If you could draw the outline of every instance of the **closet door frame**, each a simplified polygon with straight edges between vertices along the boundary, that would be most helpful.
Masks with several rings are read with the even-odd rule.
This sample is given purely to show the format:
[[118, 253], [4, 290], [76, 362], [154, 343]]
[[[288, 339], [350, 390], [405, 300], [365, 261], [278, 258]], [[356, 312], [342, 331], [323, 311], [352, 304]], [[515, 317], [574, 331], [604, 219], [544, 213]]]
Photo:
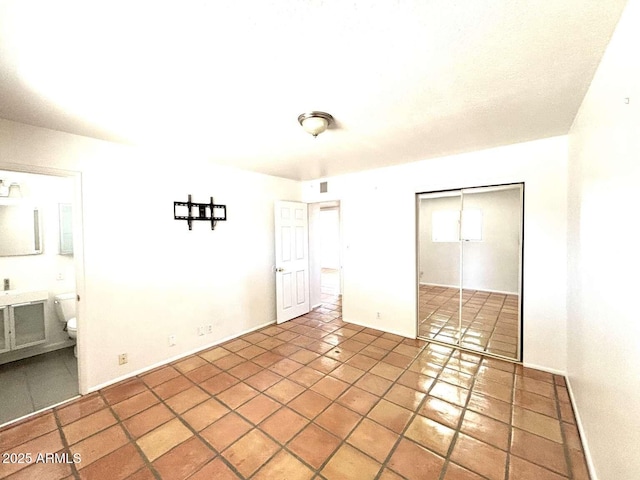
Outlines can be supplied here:
[[[512, 362], [521, 363], [523, 359], [524, 303], [524, 255], [525, 211], [525, 182], [514, 182], [510, 183], [483, 185], [439, 190], [421, 191], [415, 193], [416, 234], [416, 323], [416, 336], [423, 340], [477, 354], [493, 357]], [[477, 350], [463, 346], [461, 333], [463, 308], [462, 304], [463, 284], [463, 242], [460, 238], [459, 258], [460, 262], [459, 273], [460, 284], [458, 288], [459, 301], [458, 318], [459, 338], [455, 344], [442, 341], [427, 337], [420, 336], [420, 311], [421, 249], [420, 206], [421, 196], [426, 195], [438, 198], [460, 195], [460, 211], [462, 212], [464, 201], [464, 193], [479, 193], [483, 190], [492, 191], [511, 189], [519, 187], [520, 192], [519, 260], [518, 289], [518, 328], [517, 351], [515, 358], [489, 352], [485, 350]], [[461, 221], [458, 227], [460, 232]]]

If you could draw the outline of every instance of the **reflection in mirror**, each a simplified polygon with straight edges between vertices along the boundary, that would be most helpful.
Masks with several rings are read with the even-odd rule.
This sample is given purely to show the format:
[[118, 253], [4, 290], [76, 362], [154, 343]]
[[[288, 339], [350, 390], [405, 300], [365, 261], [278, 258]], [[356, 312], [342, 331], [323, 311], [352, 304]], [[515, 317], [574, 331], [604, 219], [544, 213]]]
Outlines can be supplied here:
[[0, 256], [12, 256], [42, 254], [42, 245], [40, 216], [38, 208], [22, 204], [0, 204]]
[[463, 231], [469, 217], [464, 214], [470, 211], [483, 211], [482, 236], [480, 241], [470, 241], [463, 237], [462, 248], [463, 267], [462, 272], [463, 297], [462, 306], [462, 316], [463, 335], [461, 340], [464, 347], [511, 358], [519, 358], [519, 309], [521, 233], [521, 192], [519, 186], [507, 188], [463, 190]]
[[459, 296], [460, 270], [459, 215], [462, 195], [458, 191], [433, 194], [422, 194], [419, 198], [419, 316], [419, 336], [450, 344], [460, 345], [460, 320], [459, 316], [460, 300]]
[[418, 336], [470, 349], [517, 360], [521, 359], [521, 312], [522, 196], [522, 184], [505, 186], [469, 189], [433, 194], [418, 194], [418, 253], [419, 261]]
[[72, 205], [67, 203], [61, 203], [59, 206], [59, 253], [62, 255], [73, 255], [73, 234], [72, 211]]

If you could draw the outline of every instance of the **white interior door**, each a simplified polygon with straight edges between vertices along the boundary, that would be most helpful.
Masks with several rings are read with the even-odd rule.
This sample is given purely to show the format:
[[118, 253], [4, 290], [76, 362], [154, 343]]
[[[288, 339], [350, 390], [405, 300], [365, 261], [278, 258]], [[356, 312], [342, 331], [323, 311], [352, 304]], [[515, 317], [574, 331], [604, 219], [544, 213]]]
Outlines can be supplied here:
[[310, 312], [309, 289], [308, 229], [308, 213], [306, 204], [297, 202], [281, 201], [275, 201], [275, 229], [276, 291], [277, 323], [281, 323]]

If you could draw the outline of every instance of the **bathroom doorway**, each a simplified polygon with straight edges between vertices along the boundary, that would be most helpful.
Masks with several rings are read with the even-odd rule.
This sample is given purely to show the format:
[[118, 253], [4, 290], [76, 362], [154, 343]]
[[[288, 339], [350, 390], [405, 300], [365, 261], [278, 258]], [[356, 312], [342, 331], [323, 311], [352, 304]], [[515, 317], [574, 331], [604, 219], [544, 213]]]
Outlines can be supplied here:
[[[14, 215], [0, 215], [0, 221], [8, 221], [0, 230], [0, 244], [11, 245], [9, 250], [0, 251], [0, 273], [3, 283], [2, 295], [4, 299], [0, 307], [0, 426], [76, 397], [79, 393], [79, 363], [74, 351], [76, 340], [71, 338], [66, 322], [59, 320], [54, 301], [56, 295], [70, 293], [77, 296], [81, 241], [79, 215], [80, 193], [80, 176], [73, 172], [46, 170], [24, 170], [4, 169], [0, 164], [0, 180], [11, 189], [0, 189], [0, 208], [5, 212], [27, 210], [31, 212], [31, 221], [20, 225], [14, 222]], [[35, 244], [35, 248], [14, 250], [23, 240], [11, 234], [15, 230], [27, 230], [25, 237]]]

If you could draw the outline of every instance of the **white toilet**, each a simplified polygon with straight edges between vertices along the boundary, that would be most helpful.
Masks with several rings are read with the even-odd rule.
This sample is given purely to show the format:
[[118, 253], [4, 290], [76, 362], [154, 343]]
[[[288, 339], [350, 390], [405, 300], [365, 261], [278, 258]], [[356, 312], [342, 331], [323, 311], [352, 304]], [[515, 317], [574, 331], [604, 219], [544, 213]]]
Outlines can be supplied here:
[[[76, 303], [76, 293], [66, 293], [57, 295], [54, 297], [54, 301], [56, 313], [60, 322], [66, 324], [67, 333], [70, 338], [75, 340], [77, 337]], [[77, 358], [77, 345], [74, 349], [74, 354]]]

